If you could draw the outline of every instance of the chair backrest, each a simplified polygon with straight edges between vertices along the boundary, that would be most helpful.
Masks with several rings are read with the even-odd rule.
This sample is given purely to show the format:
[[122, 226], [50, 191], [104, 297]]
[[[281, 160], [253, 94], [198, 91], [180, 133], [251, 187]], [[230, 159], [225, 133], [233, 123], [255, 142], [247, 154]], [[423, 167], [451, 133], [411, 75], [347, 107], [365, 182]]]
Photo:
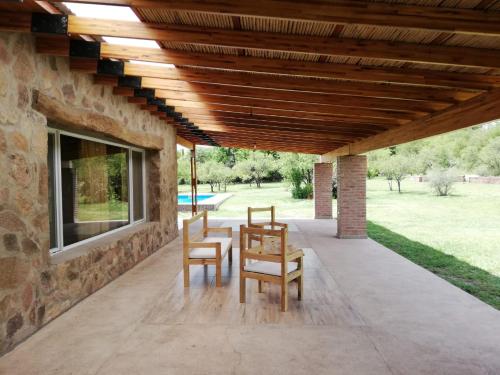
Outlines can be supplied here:
[[252, 220], [252, 214], [258, 212], [269, 212], [270, 214], [270, 221], [268, 222], [259, 222], [260, 225], [265, 224], [271, 225], [272, 226], [275, 221], [275, 206], [269, 206], [271, 207], [256, 208], [248, 207], [248, 217], [247, 226], [250, 227], [253, 225], [258, 224], [254, 222]]
[[[275, 230], [256, 227], [249, 227], [241, 224], [240, 229], [240, 249], [242, 260], [249, 259], [266, 260], [276, 262], [284, 262], [288, 248], [288, 230], [286, 226]], [[247, 244], [248, 236], [255, 236], [279, 239], [279, 253], [266, 253], [263, 242], [261, 242], [259, 246], [248, 249]]]
[[[191, 241], [195, 241], [207, 236], [208, 220], [208, 214], [207, 210], [205, 210], [195, 215], [188, 219], [183, 219], [183, 239], [185, 245]], [[197, 232], [193, 235], [191, 235], [190, 230], [190, 226], [202, 219], [203, 221], [203, 225], [201, 230]]]

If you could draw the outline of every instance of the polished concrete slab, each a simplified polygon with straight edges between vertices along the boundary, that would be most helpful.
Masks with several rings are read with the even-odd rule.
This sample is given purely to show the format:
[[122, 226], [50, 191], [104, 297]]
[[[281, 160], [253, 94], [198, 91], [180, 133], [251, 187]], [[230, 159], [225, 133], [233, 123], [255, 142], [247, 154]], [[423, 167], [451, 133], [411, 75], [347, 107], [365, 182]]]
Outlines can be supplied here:
[[305, 296], [302, 302], [296, 301], [296, 287], [290, 290], [289, 312], [279, 312], [279, 289], [268, 285], [262, 294], [257, 293], [256, 283], [248, 282], [247, 304], [241, 306], [238, 299], [238, 256], [231, 267], [224, 262], [223, 288], [214, 288], [214, 269], [200, 266], [191, 270], [191, 288], [183, 289], [180, 240], [176, 240], [48, 325], [0, 359], [0, 374], [304, 374], [500, 374], [500, 312], [494, 309], [371, 240], [339, 240], [334, 238], [335, 222], [331, 220], [290, 220], [299, 230], [290, 234], [291, 241], [305, 248]]

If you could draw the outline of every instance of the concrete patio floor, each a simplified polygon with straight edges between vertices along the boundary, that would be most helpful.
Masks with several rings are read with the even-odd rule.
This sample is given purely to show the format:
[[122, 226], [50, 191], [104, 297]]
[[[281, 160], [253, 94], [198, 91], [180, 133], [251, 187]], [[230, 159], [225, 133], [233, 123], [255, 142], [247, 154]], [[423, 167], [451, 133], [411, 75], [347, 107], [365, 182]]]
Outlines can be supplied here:
[[[335, 220], [289, 220], [300, 230], [290, 233], [290, 240], [306, 249], [305, 282], [305, 301], [296, 302], [296, 289], [291, 287], [289, 313], [279, 313], [279, 289], [266, 286], [263, 294], [258, 294], [256, 282], [247, 282], [247, 305], [240, 305], [238, 298], [238, 256], [230, 269], [225, 261], [223, 288], [214, 288], [213, 269], [200, 266], [192, 271], [190, 289], [184, 289], [182, 283], [181, 241], [177, 239], [122, 276], [59, 317], [0, 359], [0, 374], [290, 374], [500, 374], [500, 312], [371, 240], [339, 240], [334, 238]], [[213, 221], [210, 225], [218, 225], [222, 221]]]

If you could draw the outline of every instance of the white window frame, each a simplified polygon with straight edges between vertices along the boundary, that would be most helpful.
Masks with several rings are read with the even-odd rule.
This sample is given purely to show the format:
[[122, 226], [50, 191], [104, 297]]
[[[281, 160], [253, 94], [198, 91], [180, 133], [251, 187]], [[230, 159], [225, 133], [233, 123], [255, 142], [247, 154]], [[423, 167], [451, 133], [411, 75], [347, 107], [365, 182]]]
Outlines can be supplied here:
[[[132, 146], [109, 141], [93, 137], [65, 131], [52, 128], [48, 128], [48, 133], [54, 134], [54, 148], [53, 152], [54, 178], [55, 191], [52, 193], [55, 200], [56, 222], [56, 238], [57, 246], [50, 249], [50, 254], [53, 255], [70, 249], [80, 245], [94, 241], [112, 234], [129, 228], [133, 226], [147, 221], [147, 216], [146, 201], [147, 203], [145, 150]], [[64, 247], [63, 234], [62, 194], [61, 161], [61, 151], [60, 136], [64, 135], [76, 138], [119, 147], [127, 149], [128, 155], [128, 206], [129, 223], [123, 226], [74, 243]], [[142, 174], [143, 196], [143, 218], [134, 222], [133, 199], [133, 180], [132, 151], [140, 152], [142, 155]]]

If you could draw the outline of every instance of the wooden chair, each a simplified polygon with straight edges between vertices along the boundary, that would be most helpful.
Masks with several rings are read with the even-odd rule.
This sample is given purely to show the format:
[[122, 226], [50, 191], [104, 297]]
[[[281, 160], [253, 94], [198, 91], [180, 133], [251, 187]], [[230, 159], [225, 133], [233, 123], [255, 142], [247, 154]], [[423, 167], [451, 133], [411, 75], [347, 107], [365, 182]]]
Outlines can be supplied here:
[[[248, 216], [247, 225], [248, 227], [268, 229], [274, 230], [278, 228], [282, 228], [286, 227], [286, 224], [275, 221], [275, 206], [269, 206], [271, 207], [256, 208], [248, 207]], [[255, 222], [252, 217], [252, 214], [256, 212], [268, 212], [269, 210], [270, 216], [270, 221], [263, 221]], [[256, 234], [248, 234], [248, 248], [252, 248], [252, 241], [259, 241], [262, 246], [263, 237]]]
[[[240, 227], [240, 303], [245, 303], [246, 295], [246, 279], [249, 278], [259, 280], [259, 292], [261, 292], [261, 282], [264, 281], [281, 285], [281, 311], [287, 311], [288, 307], [288, 284], [296, 279], [298, 286], [298, 299], [302, 301], [303, 291], [303, 251], [288, 244], [288, 230], [286, 226], [278, 230], [249, 227], [242, 225]], [[264, 239], [264, 242], [253, 248], [247, 248], [247, 237], [250, 235], [257, 235]], [[266, 248], [266, 239], [278, 240], [279, 245]]]
[[[229, 254], [229, 263], [232, 263], [232, 227], [208, 227], [208, 214], [206, 210], [188, 219], [183, 219], [183, 258], [184, 280], [184, 286], [189, 288], [189, 267], [191, 264], [202, 265], [216, 265], [216, 286], [221, 287], [221, 265], [224, 258], [227, 253]], [[202, 218], [203, 220], [203, 226], [201, 230], [191, 236], [189, 227]], [[222, 237], [208, 237], [208, 233], [227, 233], [228, 238]]]

